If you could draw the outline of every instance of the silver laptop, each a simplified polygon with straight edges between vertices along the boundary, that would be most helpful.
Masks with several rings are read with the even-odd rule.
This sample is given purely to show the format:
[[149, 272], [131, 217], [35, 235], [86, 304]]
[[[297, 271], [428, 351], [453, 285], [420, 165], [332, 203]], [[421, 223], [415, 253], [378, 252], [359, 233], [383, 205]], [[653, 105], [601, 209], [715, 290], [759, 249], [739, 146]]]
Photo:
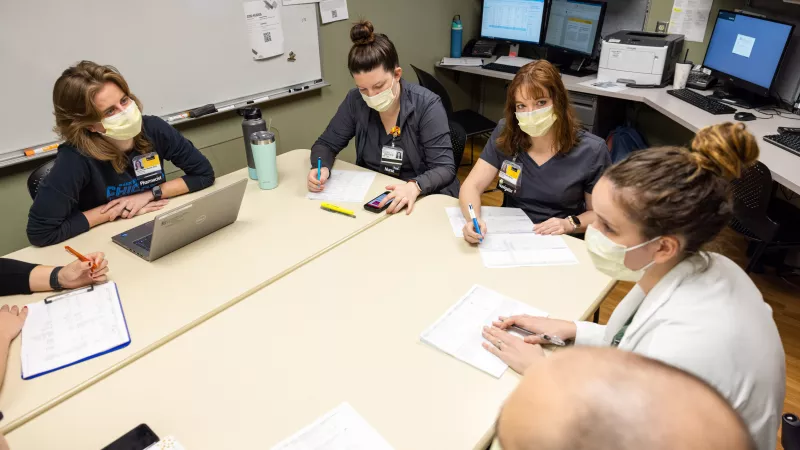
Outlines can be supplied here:
[[148, 261], [153, 261], [212, 233], [236, 221], [240, 208], [247, 183], [246, 179], [208, 194], [185, 205], [157, 216], [153, 221], [143, 224], [113, 237], [112, 241]]

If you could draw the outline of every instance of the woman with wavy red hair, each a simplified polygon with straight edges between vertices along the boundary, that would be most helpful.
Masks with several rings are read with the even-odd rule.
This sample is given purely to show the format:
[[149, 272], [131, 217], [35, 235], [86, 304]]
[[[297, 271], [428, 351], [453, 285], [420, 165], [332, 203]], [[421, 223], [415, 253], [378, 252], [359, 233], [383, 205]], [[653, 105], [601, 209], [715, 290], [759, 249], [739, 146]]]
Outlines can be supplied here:
[[[466, 241], [477, 244], [488, 231], [485, 222], [480, 217], [481, 195], [499, 175], [499, 186], [505, 196], [504, 206], [521, 208], [534, 222], [534, 231], [540, 234], [553, 235], [584, 232], [587, 225], [595, 220], [591, 204], [591, 194], [593, 187], [607, 167], [611, 165], [610, 154], [604, 141], [581, 128], [570, 105], [567, 91], [556, 68], [544, 59], [523, 66], [508, 87], [504, 119], [500, 121], [475, 165], [462, 186], [459, 198], [462, 211], [468, 220], [463, 233]], [[469, 218], [468, 204], [474, 207], [481, 229], [478, 235]]]

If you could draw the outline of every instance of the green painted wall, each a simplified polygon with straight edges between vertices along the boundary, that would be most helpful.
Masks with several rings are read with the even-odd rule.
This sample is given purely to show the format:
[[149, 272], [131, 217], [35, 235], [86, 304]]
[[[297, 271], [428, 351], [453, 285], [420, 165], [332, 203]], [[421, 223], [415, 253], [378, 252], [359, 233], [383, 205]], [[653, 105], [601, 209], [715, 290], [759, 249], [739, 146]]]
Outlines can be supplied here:
[[[298, 148], [309, 148], [324, 128], [349, 89], [354, 86], [346, 65], [346, 57], [350, 48], [349, 29], [354, 21], [363, 17], [372, 21], [377, 31], [387, 34], [397, 47], [406, 79], [417, 81], [410, 64], [433, 73], [435, 61], [449, 54], [450, 44], [449, 24], [453, 15], [461, 13], [465, 38], [476, 34], [480, 15], [480, 0], [409, 0], [399, 3], [387, 0], [348, 0], [350, 20], [321, 26], [320, 36], [322, 52], [323, 76], [332, 85], [321, 90], [262, 105], [265, 119], [273, 118], [273, 131], [277, 132], [278, 151], [283, 152]], [[232, 112], [221, 116], [195, 121], [178, 128], [211, 160], [219, 176], [243, 167], [245, 162], [240, 118]], [[31, 202], [26, 185], [28, 174], [44, 161], [40, 160], [26, 164], [0, 169], [0, 209], [2, 216], [0, 223], [0, 255], [28, 246], [25, 230], [27, 215]], [[456, 109], [469, 107], [472, 98], [470, 81], [458, 84], [443, 79]], [[342, 154], [342, 159], [351, 160], [355, 157], [352, 146]], [[143, 98], [145, 109], [149, 100]], [[114, 61], [99, 61], [110, 64]]]

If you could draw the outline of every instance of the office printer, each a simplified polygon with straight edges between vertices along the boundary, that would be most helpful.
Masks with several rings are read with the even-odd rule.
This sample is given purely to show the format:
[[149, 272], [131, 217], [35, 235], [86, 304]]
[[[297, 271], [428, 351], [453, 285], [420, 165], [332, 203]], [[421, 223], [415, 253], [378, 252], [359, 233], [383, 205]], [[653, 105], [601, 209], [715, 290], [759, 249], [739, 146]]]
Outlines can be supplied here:
[[664, 85], [671, 81], [675, 68], [675, 63], [679, 61], [683, 48], [684, 36], [679, 34], [670, 34], [623, 30], [609, 35], [603, 39], [598, 72], [598, 80], [603, 81], [632, 80], [635, 84], [648, 85]]

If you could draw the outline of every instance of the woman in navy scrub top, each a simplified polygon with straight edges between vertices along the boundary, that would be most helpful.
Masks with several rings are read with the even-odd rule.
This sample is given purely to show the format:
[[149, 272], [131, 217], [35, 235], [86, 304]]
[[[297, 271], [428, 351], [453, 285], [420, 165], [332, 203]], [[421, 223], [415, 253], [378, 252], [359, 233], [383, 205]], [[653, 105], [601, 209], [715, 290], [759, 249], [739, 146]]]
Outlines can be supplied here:
[[[580, 234], [596, 219], [592, 210], [591, 193], [595, 184], [611, 162], [609, 149], [603, 140], [581, 129], [569, 103], [567, 92], [555, 67], [544, 59], [526, 65], [520, 69], [508, 89], [504, 119], [500, 121], [475, 165], [462, 186], [459, 198], [462, 211], [467, 221], [463, 235], [468, 242], [477, 243], [489, 231], [480, 216], [481, 195], [500, 174], [499, 186], [505, 196], [504, 206], [521, 208], [534, 222], [534, 232], [545, 235]], [[480, 236], [474, 229], [468, 210], [469, 203], [473, 205], [481, 230]]]

